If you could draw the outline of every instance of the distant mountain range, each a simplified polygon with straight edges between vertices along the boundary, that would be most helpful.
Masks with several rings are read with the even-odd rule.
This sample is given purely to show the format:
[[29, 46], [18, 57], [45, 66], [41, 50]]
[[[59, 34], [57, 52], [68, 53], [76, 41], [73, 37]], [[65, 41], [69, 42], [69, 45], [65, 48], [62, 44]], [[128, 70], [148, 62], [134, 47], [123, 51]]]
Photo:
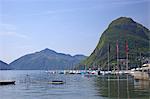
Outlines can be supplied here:
[[[95, 49], [91, 54], [86, 60], [81, 62], [81, 65], [85, 65], [89, 67], [97, 66], [100, 67], [107, 68], [108, 51], [109, 51], [108, 45], [110, 45], [110, 65], [112, 68], [116, 66], [116, 44], [118, 40], [119, 52], [119, 59], [126, 59], [125, 44], [126, 46], [125, 42], [129, 43], [128, 44], [129, 52], [129, 67], [141, 65], [141, 61], [145, 59], [150, 57], [150, 30], [145, 27], [142, 25], [134, 21], [133, 19], [125, 17], [121, 17], [111, 22], [108, 27], [102, 34], [98, 43]], [[142, 60], [141, 58], [142, 56]]]
[[22, 70], [54, 70], [58, 69], [56, 70], [69, 69], [73, 69], [75, 65], [79, 63], [85, 59], [87, 57], [83, 55], [78, 55], [72, 56], [68, 54], [58, 53], [54, 51], [47, 48], [41, 51], [30, 54], [28, 54], [19, 58], [11, 63], [9, 64], [13, 69]]
[[9, 65], [6, 63], [0, 60], [0, 70], [7, 70], [11, 69]]

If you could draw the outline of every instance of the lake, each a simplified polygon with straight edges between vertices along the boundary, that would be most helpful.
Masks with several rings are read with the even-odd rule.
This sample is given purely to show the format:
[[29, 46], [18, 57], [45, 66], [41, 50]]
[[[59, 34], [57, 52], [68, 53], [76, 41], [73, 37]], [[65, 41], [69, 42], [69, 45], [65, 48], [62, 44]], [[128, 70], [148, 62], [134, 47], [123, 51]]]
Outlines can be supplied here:
[[[148, 81], [142, 81], [134, 80], [132, 76], [127, 75], [117, 76], [102, 76], [98, 77], [94, 76], [93, 77], [89, 76], [85, 76], [77, 74], [76, 75], [52, 74], [49, 73], [44, 71], [36, 70], [25, 71], [21, 70], [11, 70], [7, 71], [0, 71], [0, 80], [15, 80], [17, 84], [13, 85], [0, 86], [0, 99], [150, 99], [150, 82]], [[62, 80], [66, 83], [65, 84], [57, 85], [47, 83], [53, 80]]]

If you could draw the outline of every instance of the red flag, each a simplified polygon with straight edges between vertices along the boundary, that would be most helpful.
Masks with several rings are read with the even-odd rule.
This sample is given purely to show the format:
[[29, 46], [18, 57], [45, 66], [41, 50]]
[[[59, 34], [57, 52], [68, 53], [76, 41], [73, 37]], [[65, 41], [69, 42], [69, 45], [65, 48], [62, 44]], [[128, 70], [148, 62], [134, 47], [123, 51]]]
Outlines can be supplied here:
[[128, 43], [129, 42], [125, 41], [125, 48], [127, 54], [129, 52]]
[[118, 55], [119, 50], [118, 43], [118, 39], [116, 43], [116, 49]]

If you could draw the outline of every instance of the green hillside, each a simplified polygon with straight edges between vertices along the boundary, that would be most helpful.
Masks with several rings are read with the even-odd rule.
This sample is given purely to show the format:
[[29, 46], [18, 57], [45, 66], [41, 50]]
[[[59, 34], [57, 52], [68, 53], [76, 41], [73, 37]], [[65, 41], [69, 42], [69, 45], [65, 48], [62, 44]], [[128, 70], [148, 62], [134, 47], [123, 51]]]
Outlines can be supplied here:
[[145, 27], [138, 23], [134, 21], [130, 18], [125, 17], [121, 17], [117, 19], [111, 22], [111, 23], [108, 27], [102, 34], [98, 43], [95, 49], [89, 57], [84, 61], [80, 64], [90, 67], [96, 66], [99, 67], [107, 67], [107, 60], [108, 46], [110, 43], [110, 63], [111, 67], [114, 67], [116, 64], [116, 42], [118, 39], [119, 51], [119, 59], [124, 59], [126, 58], [125, 49], [125, 41], [129, 42], [128, 43], [129, 49], [129, 66], [132, 67], [138, 66], [141, 63], [140, 58], [141, 60], [141, 56], [143, 60], [149, 57], [150, 56], [149, 52], [150, 50], [149, 46], [150, 36], [150, 31]]

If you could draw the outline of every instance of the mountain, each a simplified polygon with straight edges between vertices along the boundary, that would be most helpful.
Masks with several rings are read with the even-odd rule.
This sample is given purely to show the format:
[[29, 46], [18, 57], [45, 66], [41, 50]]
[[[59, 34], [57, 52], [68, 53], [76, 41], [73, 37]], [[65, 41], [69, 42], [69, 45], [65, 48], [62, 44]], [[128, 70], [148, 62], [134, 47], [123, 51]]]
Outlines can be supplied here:
[[24, 70], [49, 70], [47, 69], [52, 70], [54, 70], [59, 69], [57, 70], [67, 69], [71, 69], [82, 60], [86, 58], [86, 56], [80, 55], [78, 55], [72, 56], [68, 54], [58, 53], [54, 51], [47, 48], [39, 52], [37, 52], [23, 56], [16, 60], [11, 63], [10, 64], [11, 67], [15, 69]]
[[[144, 59], [148, 59], [149, 61], [150, 52], [149, 54], [150, 50], [149, 45], [150, 45], [149, 40], [150, 42], [150, 30], [138, 23], [133, 20], [133, 19], [125, 17], [121, 17], [111, 22], [107, 29], [103, 32], [97, 45], [95, 49], [92, 53], [86, 60], [81, 62], [82, 65], [86, 65], [89, 67], [97, 66], [98, 67], [102, 67], [106, 68], [107, 66], [107, 55], [109, 47], [110, 49], [110, 64], [112, 68], [115, 66], [116, 66], [116, 43], [118, 40], [119, 52], [119, 60], [124, 59], [126, 59], [125, 48], [125, 42], [128, 42], [129, 56], [129, 66], [132, 67], [142, 64], [140, 60], [142, 56], [142, 61], [144, 61]], [[110, 46], [110, 47], [107, 46], [111, 45]]]
[[8, 64], [0, 60], [0, 70], [7, 70], [11, 69], [8, 65]]
[[77, 54], [79, 55], [74, 55], [73, 57], [78, 60], [80, 61], [85, 59], [87, 57], [83, 55], [81, 55]]

